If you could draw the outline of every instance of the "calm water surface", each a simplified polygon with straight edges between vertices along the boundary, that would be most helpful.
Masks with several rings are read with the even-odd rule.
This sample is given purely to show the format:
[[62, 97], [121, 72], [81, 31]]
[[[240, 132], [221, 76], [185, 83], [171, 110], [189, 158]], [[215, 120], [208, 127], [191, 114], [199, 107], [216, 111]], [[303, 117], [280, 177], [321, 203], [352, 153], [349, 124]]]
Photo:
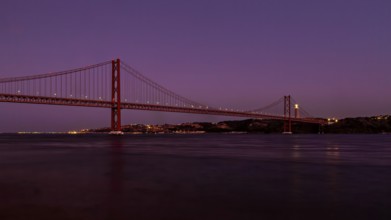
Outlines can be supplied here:
[[391, 135], [291, 135], [225, 134], [169, 135], [126, 135], [122, 137], [105, 135], [30, 135], [0, 134], [0, 219], [168, 219], [328, 219], [391, 219]]

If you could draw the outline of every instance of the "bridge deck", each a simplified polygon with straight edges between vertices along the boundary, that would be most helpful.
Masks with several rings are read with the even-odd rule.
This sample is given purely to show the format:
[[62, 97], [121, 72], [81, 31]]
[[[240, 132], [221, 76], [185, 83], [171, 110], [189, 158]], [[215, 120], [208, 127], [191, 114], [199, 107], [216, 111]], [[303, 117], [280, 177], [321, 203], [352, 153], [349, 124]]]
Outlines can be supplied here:
[[[212, 108], [183, 107], [149, 104], [121, 102], [121, 109], [147, 110], [150, 111], [175, 112], [180, 113], [201, 114], [216, 115], [261, 119], [286, 120], [286, 118], [282, 115], [276, 115], [262, 114], [254, 112], [231, 111]], [[112, 102], [109, 101], [81, 99], [63, 98], [50, 97], [38, 96], [18, 95], [12, 94], [0, 94], [0, 102], [24, 103], [37, 104], [59, 105], [72, 106], [94, 107], [107, 108], [112, 108]], [[325, 120], [313, 118], [290, 118], [294, 122], [299, 122], [319, 124], [324, 124], [328, 123]]]

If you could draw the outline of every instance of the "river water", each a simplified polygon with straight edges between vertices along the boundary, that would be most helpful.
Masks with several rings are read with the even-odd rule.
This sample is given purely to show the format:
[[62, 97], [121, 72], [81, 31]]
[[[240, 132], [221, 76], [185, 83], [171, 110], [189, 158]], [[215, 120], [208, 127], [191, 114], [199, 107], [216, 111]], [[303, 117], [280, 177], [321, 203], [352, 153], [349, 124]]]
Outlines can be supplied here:
[[56, 134], [36, 135], [0, 134], [0, 219], [54, 219], [58, 220], [67, 219], [152, 219], [182, 220], [201, 219], [381, 219], [391, 219], [391, 135], [273, 135], [251, 134], [182, 134], [109, 136], [104, 134], [88, 135], [62, 135]]

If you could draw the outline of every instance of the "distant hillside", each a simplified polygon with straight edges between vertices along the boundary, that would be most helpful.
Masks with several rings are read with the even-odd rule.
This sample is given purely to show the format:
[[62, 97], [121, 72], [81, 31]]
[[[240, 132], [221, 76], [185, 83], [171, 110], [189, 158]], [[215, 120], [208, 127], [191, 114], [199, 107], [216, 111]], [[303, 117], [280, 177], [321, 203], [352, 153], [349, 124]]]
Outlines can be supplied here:
[[347, 118], [340, 120], [336, 123], [326, 126], [324, 130], [326, 134], [327, 133], [343, 133], [347, 134], [360, 133], [391, 133], [391, 115], [380, 115], [382, 116], [365, 117], [351, 118]]
[[[122, 131], [126, 132], [141, 133], [208, 133], [231, 132], [263, 133], [282, 133], [283, 125], [282, 121], [251, 119], [246, 120], [230, 121], [224, 121], [217, 123], [202, 122], [184, 123], [176, 125], [169, 124], [157, 125], [146, 125], [142, 124], [130, 125], [126, 125], [122, 126]], [[383, 115], [381, 116], [368, 117], [348, 118], [339, 120], [338, 122], [323, 126], [322, 127], [316, 124], [292, 122], [292, 127], [293, 133], [300, 134], [305, 134], [318, 133], [322, 131], [325, 133], [346, 134], [363, 133], [391, 133], [391, 116], [387, 115]], [[109, 132], [111, 128], [102, 128], [100, 129], [91, 129], [90, 132]]]
[[[230, 121], [223, 121], [218, 123], [200, 122], [184, 123], [176, 125], [169, 124], [157, 125], [146, 125], [142, 124], [126, 125], [122, 126], [122, 132], [143, 133], [199, 133], [203, 132], [208, 133], [235, 132], [262, 133], [282, 133], [283, 125], [282, 121], [265, 120], [253, 119], [246, 119], [248, 120]], [[314, 124], [296, 123], [292, 123], [295, 133], [318, 133], [319, 129], [319, 125]], [[101, 128], [99, 129], [90, 129], [89, 132], [109, 132], [111, 128]]]

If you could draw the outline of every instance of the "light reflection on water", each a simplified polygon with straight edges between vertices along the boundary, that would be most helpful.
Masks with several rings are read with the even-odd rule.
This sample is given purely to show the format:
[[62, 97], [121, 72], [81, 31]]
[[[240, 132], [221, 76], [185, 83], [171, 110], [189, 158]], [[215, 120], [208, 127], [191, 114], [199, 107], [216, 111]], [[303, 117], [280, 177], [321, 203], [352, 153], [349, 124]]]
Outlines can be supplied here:
[[340, 157], [340, 150], [338, 145], [334, 144], [333, 144], [326, 147], [326, 160], [328, 163], [337, 164], [339, 163]]
[[[122, 153], [131, 154], [143, 154], [166, 155], [184, 156], [193, 157], [213, 157], [270, 160], [335, 164], [346, 163], [369, 164], [380, 164], [387, 165], [391, 164], [391, 135], [295, 135], [289, 136], [275, 135], [225, 134], [205, 134], [201, 135], [127, 135], [120, 137], [114, 137], [106, 135], [83, 135], [79, 136], [59, 135], [0, 135], [0, 149], [8, 148], [13, 149], [16, 144], [18, 148], [33, 148], [37, 150], [42, 150], [54, 148], [64, 149], [73, 148], [84, 148], [117, 149], [121, 148]], [[12, 142], [12, 145], [7, 143]]]
[[296, 161], [300, 160], [301, 154], [300, 149], [300, 145], [295, 144], [294, 146], [293, 144], [292, 154], [292, 158]]

